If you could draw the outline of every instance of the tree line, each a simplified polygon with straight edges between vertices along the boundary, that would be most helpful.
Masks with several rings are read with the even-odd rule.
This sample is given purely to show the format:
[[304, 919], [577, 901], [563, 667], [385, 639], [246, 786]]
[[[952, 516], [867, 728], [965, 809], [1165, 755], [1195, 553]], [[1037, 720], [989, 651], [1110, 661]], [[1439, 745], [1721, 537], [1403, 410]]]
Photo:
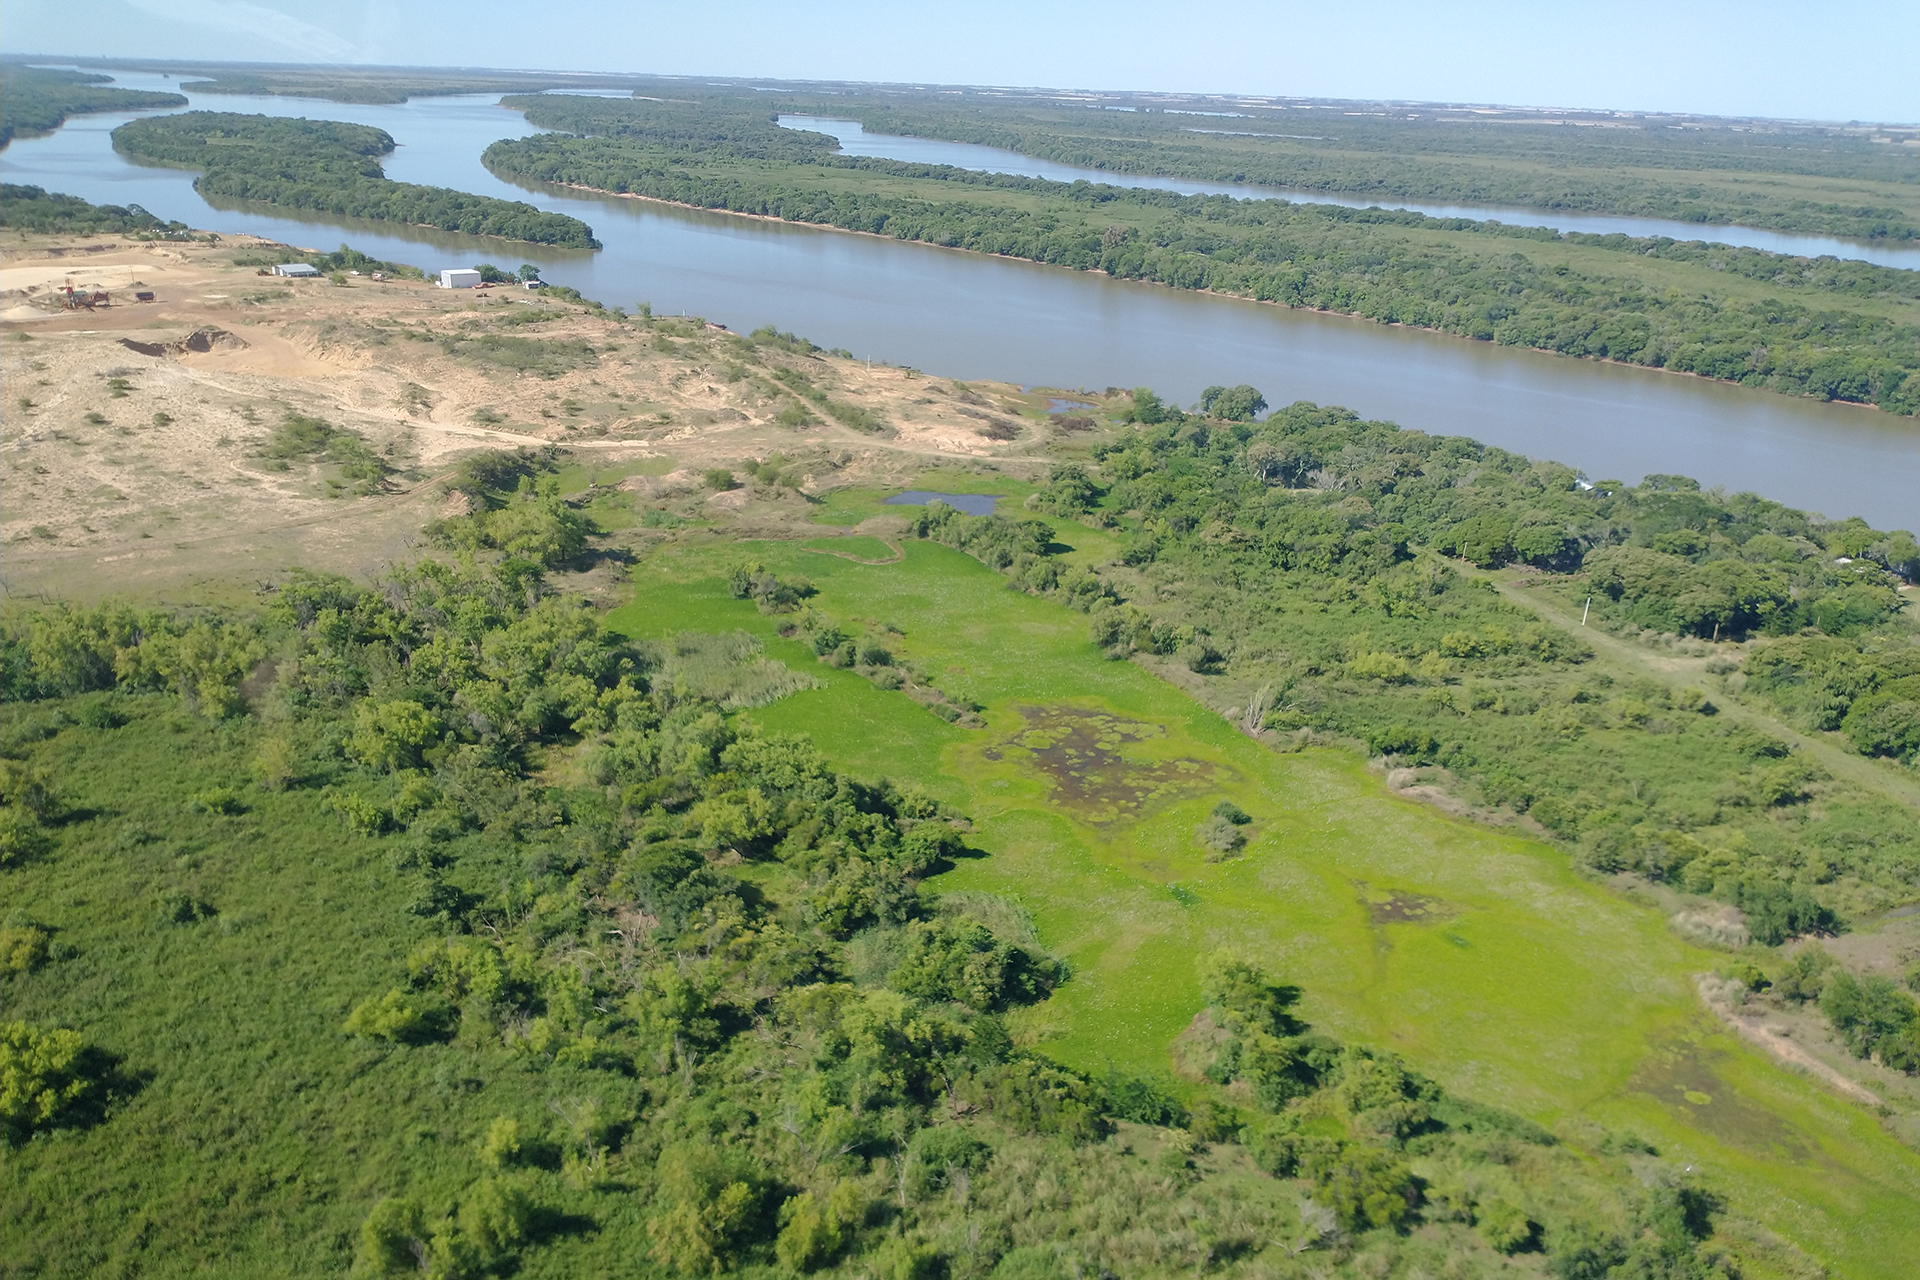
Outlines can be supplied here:
[[26, 232], [82, 235], [105, 234], [134, 234], [183, 235], [187, 230], [186, 224], [159, 219], [137, 204], [129, 206], [95, 205], [76, 197], [48, 192], [38, 186], [0, 183], [0, 226]]
[[[800, 87], [780, 97], [781, 112], [856, 119], [868, 131], [990, 146], [1064, 164], [1112, 172], [1252, 184], [1338, 196], [1656, 217], [1708, 226], [1729, 224], [1873, 239], [1912, 240], [1920, 231], [1911, 202], [1892, 189], [1911, 186], [1911, 166], [1899, 148], [1872, 141], [1854, 129], [1795, 124], [1755, 128], [1648, 118], [1610, 118], [1599, 128], [1499, 119], [1437, 118], [1429, 109], [1394, 112], [1319, 104], [1242, 106], [1227, 118], [1207, 118], [1162, 102], [1137, 102], [1128, 110], [1100, 110], [1005, 92], [867, 92], [852, 86], [831, 94]], [[765, 95], [726, 87], [657, 82], [636, 92], [708, 112], [768, 114]]]
[[[1697, 374], [1796, 395], [1869, 403], [1906, 415], [1920, 411], [1920, 324], [1874, 303], [1912, 301], [1920, 289], [1914, 273], [1650, 239], [1576, 235], [1412, 214], [1064, 183], [834, 154], [819, 136], [787, 130], [741, 111], [643, 103], [522, 100], [531, 120], [593, 135], [550, 134], [492, 144], [483, 159], [499, 173], [936, 244], [1430, 329], [1474, 339]], [[1757, 300], [1705, 291], [1647, 270], [1648, 260], [1727, 271], [1778, 291]], [[1574, 243], [1618, 255], [1619, 268], [1569, 265], [1551, 246]]]
[[30, 137], [54, 132], [70, 115], [100, 112], [114, 112], [187, 106], [188, 100], [178, 93], [127, 90], [110, 86], [106, 74], [12, 65], [0, 68], [0, 147], [6, 146], [15, 136]]

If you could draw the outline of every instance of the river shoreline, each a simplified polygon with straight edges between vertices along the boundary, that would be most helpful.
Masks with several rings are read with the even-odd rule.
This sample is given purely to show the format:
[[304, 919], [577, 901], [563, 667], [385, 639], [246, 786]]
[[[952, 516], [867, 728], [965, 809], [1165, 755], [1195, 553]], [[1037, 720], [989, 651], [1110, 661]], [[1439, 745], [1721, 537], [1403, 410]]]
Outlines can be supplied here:
[[1216, 297], [1294, 312], [1325, 316], [1381, 328], [1396, 328], [1474, 344], [1533, 352], [1558, 359], [1640, 370], [1713, 384], [1758, 391], [1788, 400], [1834, 405], [1869, 411], [1889, 422], [1905, 422], [1915, 429], [1916, 438], [1920, 440], [1920, 417], [1894, 414], [1870, 403], [1802, 396], [1687, 371], [1604, 358], [1571, 355], [1548, 348], [1500, 344], [1435, 328], [1371, 319], [1358, 313], [1303, 307], [1212, 289], [1187, 289], [1157, 281], [1117, 277], [1101, 270], [1065, 267], [1032, 259], [891, 236], [885, 234], [728, 209], [697, 205], [663, 198], [541, 179], [517, 178], [558, 188], [702, 213], [870, 238], [897, 244], [910, 244], [972, 257], [994, 259], [1103, 277], [1120, 283], [1141, 285], [1186, 295]]

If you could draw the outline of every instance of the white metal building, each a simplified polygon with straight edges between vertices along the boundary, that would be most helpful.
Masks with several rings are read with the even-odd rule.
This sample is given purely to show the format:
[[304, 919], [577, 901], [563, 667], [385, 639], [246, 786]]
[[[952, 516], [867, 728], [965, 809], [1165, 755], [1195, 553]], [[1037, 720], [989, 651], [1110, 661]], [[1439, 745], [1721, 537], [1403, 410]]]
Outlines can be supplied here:
[[304, 263], [285, 263], [274, 266], [273, 272], [276, 276], [301, 278], [318, 276], [322, 273], [310, 264]]
[[452, 289], [468, 289], [477, 287], [481, 282], [480, 271], [469, 268], [451, 268], [443, 270], [440, 274], [440, 287]]

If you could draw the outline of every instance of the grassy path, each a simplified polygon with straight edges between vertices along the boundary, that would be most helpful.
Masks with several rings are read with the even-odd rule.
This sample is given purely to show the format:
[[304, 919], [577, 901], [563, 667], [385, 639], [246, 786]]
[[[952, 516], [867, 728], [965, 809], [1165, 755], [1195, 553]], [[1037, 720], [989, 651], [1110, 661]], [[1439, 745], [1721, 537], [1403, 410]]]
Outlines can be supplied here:
[[[1659, 661], [1642, 649], [1597, 627], [1581, 625], [1578, 614], [1567, 610], [1541, 592], [1530, 589], [1532, 583], [1504, 573], [1476, 570], [1462, 562], [1448, 562], [1457, 570], [1492, 583], [1502, 597], [1533, 612], [1590, 645], [1605, 662], [1641, 677], [1654, 679], [1674, 689], [1703, 683], [1704, 660], [1678, 659]], [[1790, 743], [1832, 774], [1908, 807], [1920, 811], [1920, 780], [1842, 749], [1823, 736], [1805, 733], [1763, 710], [1732, 697], [1723, 697], [1717, 705], [1729, 719]]]

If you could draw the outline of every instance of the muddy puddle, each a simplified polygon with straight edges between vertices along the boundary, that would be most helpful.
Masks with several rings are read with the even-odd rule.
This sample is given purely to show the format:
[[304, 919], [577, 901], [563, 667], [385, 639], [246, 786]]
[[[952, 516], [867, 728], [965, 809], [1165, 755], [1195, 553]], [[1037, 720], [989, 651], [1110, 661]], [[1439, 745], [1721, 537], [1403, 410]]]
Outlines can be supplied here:
[[1438, 898], [1410, 893], [1367, 891], [1363, 885], [1362, 900], [1368, 911], [1371, 922], [1375, 924], [1410, 923], [1435, 923], [1450, 919], [1459, 913], [1452, 905]]
[[1683, 1041], [1658, 1047], [1634, 1074], [1629, 1088], [1654, 1100], [1692, 1126], [1716, 1138], [1746, 1149], [1763, 1151], [1783, 1160], [1803, 1161], [1812, 1155], [1797, 1133], [1773, 1113], [1743, 1100], [1716, 1073], [1713, 1063], [1717, 1053]]
[[1017, 707], [1026, 724], [1019, 732], [983, 750], [987, 759], [1029, 763], [1052, 787], [1054, 803], [1085, 822], [1104, 824], [1134, 820], [1175, 801], [1216, 791], [1239, 779], [1231, 768], [1193, 758], [1152, 759], [1144, 746], [1166, 738], [1165, 727], [1068, 706]]

